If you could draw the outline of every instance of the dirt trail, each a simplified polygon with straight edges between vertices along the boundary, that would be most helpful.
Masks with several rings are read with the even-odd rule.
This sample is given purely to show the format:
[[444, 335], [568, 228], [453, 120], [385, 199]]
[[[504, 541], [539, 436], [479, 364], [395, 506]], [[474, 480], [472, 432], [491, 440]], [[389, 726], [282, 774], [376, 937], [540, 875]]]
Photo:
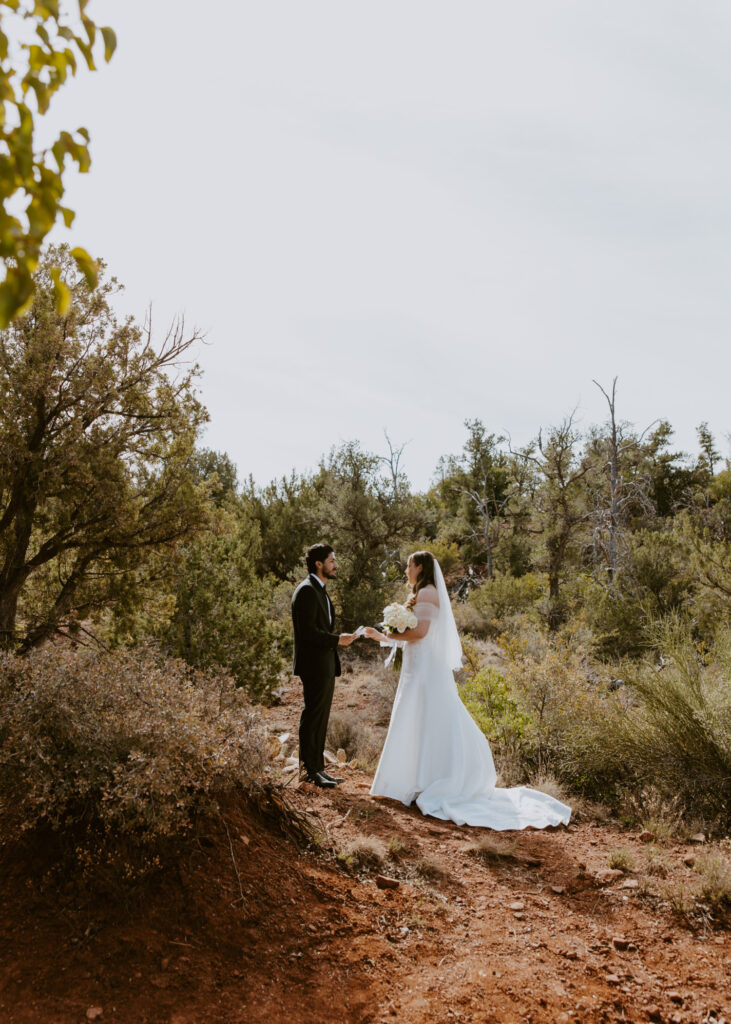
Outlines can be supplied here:
[[[143, 903], [121, 907], [114, 901], [85, 904], [78, 896], [40, 893], [27, 884], [21, 864], [0, 878], [0, 1022], [67, 1024], [93, 1019], [138, 1024], [351, 1024], [477, 1022], [552, 1022], [661, 1021], [690, 1024], [731, 1019], [727, 995], [731, 953], [729, 933], [713, 925], [697, 931], [681, 926], [661, 899], [646, 890], [646, 875], [629, 873], [607, 881], [607, 854], [621, 846], [645, 865], [649, 849], [633, 834], [585, 821], [562, 829], [508, 835], [508, 854], [491, 863], [477, 858], [469, 848], [490, 832], [438, 822], [392, 802], [369, 798], [370, 777], [354, 768], [344, 768], [345, 782], [334, 793], [303, 785], [291, 795], [296, 804], [318, 816], [322, 850], [298, 854], [291, 844], [236, 808], [224, 809], [225, 829], [204, 838], [177, 872], [168, 874]], [[378, 889], [374, 873], [349, 873], [331, 852], [363, 837], [375, 837], [393, 848], [382, 872], [400, 882], [395, 890]], [[684, 860], [692, 848], [678, 845], [659, 850], [669, 886], [691, 877]], [[286, 689], [283, 704], [266, 712], [273, 728], [292, 728], [300, 707], [295, 683]], [[354, 707], [362, 697], [357, 679], [340, 686], [335, 707]]]

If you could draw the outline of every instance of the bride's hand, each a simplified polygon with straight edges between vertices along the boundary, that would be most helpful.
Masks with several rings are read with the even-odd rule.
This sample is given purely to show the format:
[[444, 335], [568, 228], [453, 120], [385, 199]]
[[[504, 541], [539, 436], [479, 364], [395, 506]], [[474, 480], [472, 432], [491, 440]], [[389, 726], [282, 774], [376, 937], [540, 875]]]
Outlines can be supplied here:
[[364, 631], [364, 635], [369, 638], [373, 640], [381, 640], [381, 635], [378, 630], [373, 627], [365, 627]]

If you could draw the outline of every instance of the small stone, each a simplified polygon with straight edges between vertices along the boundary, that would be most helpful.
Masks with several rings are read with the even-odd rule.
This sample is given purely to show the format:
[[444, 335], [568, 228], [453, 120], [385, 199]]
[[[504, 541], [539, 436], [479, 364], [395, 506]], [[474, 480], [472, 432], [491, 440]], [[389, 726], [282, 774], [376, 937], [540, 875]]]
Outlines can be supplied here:
[[684, 1019], [681, 1014], [676, 1012], [671, 1015], [669, 1019], [670, 1024], [684, 1024]]
[[336, 764], [337, 760], [336, 756], [326, 749], [323, 753], [323, 759], [326, 764]]
[[515, 920], [523, 920], [524, 918], [524, 914], [520, 912], [514, 912], [513, 915]]
[[596, 877], [601, 884], [611, 884], [623, 876], [623, 872], [617, 869], [606, 868], [598, 872]]
[[634, 890], [639, 888], [639, 883], [637, 879], [628, 879], [622, 884], [622, 889]]
[[343, 764], [347, 762], [347, 756], [345, 750], [342, 748], [338, 748], [336, 755], [337, 762], [340, 764]]
[[170, 957], [165, 957], [161, 959], [160, 967], [162, 971], [167, 970], [170, 962]]
[[551, 885], [551, 890], [554, 894], [561, 895], [565, 893], [565, 887], [561, 885]]
[[678, 1005], [683, 1005], [684, 1001], [682, 994], [676, 991], [671, 991], [666, 994], [670, 1001]]
[[383, 890], [393, 890], [398, 889], [400, 883], [398, 879], [379, 874], [375, 879], [377, 887]]
[[649, 1019], [656, 1022], [661, 1022], [663, 1018], [660, 1008], [657, 1005], [653, 1004], [645, 1008]]
[[627, 950], [630, 944], [628, 939], [620, 937], [615, 937], [612, 939], [612, 943], [615, 949], [622, 951]]
[[516, 901], [508, 905], [510, 910], [515, 911], [523, 911], [525, 908], [525, 903], [522, 901]]
[[641, 843], [648, 844], [657, 841], [657, 835], [650, 831], [645, 829], [641, 832], [639, 836], [639, 840]]
[[170, 983], [170, 978], [166, 975], [158, 975], [151, 978], [150, 981], [153, 986], [159, 989], [164, 989], [168, 987]]
[[687, 867], [691, 868], [695, 865], [696, 861], [696, 856], [692, 854], [688, 854], [683, 857], [683, 862]]
[[562, 953], [564, 957], [569, 960], [575, 960], [579, 959], [579, 954], [577, 950], [567, 950]]
[[615, 974], [607, 974], [605, 977], [606, 982], [611, 985], [620, 985], [620, 978]]
[[706, 838], [704, 833], [699, 832], [691, 836], [689, 841], [693, 843], [702, 844], [706, 842]]
[[103, 1008], [100, 1006], [92, 1006], [87, 1009], [86, 1014], [86, 1018], [91, 1021], [96, 1020], [103, 1015]]

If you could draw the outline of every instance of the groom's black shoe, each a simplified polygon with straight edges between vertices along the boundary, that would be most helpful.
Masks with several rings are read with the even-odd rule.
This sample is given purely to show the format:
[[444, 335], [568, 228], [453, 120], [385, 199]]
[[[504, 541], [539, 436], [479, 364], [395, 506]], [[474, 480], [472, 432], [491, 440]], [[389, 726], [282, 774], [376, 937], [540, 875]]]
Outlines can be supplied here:
[[335, 788], [336, 782], [331, 779], [322, 772], [314, 772], [306, 774], [305, 781], [321, 788]]
[[331, 776], [328, 772], [323, 769], [318, 773], [331, 783], [338, 784], [344, 782], [344, 779], [336, 777]]

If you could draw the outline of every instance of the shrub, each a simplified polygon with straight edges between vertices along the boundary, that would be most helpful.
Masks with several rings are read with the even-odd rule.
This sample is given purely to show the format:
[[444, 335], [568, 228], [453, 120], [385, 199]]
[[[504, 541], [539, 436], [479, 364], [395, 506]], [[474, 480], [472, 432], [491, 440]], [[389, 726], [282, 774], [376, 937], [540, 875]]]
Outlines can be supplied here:
[[519, 748], [530, 722], [528, 715], [521, 709], [504, 678], [494, 667], [482, 665], [476, 644], [468, 638], [463, 638], [463, 651], [465, 663], [464, 680], [459, 689], [463, 702], [482, 731], [501, 753]]
[[529, 573], [523, 576], [498, 575], [470, 593], [467, 604], [467, 613], [460, 611], [461, 619], [469, 620], [458, 623], [464, 628], [468, 625], [469, 631], [478, 636], [495, 638], [520, 616], [530, 612], [543, 595], [546, 585], [545, 578], [537, 574]]
[[89, 867], [96, 863], [143, 864], [146, 856], [190, 832], [200, 811], [212, 808], [217, 795], [237, 787], [254, 787], [264, 768], [264, 734], [244, 694], [229, 677], [194, 670], [179, 661], [166, 661], [141, 654], [92, 652], [49, 648], [21, 658], [0, 654], [0, 784], [4, 834], [15, 839], [36, 834], [54, 837], [61, 855], [70, 855]]
[[629, 670], [626, 676], [638, 704], [626, 721], [624, 755], [635, 777], [646, 783], [652, 783], [670, 799], [677, 796], [686, 808], [706, 817], [728, 822], [731, 800], [731, 629], [719, 633], [715, 649], [709, 652], [693, 643], [689, 628], [678, 619], [670, 619], [653, 627], [653, 642], [663, 661], [662, 668], [648, 661]]

